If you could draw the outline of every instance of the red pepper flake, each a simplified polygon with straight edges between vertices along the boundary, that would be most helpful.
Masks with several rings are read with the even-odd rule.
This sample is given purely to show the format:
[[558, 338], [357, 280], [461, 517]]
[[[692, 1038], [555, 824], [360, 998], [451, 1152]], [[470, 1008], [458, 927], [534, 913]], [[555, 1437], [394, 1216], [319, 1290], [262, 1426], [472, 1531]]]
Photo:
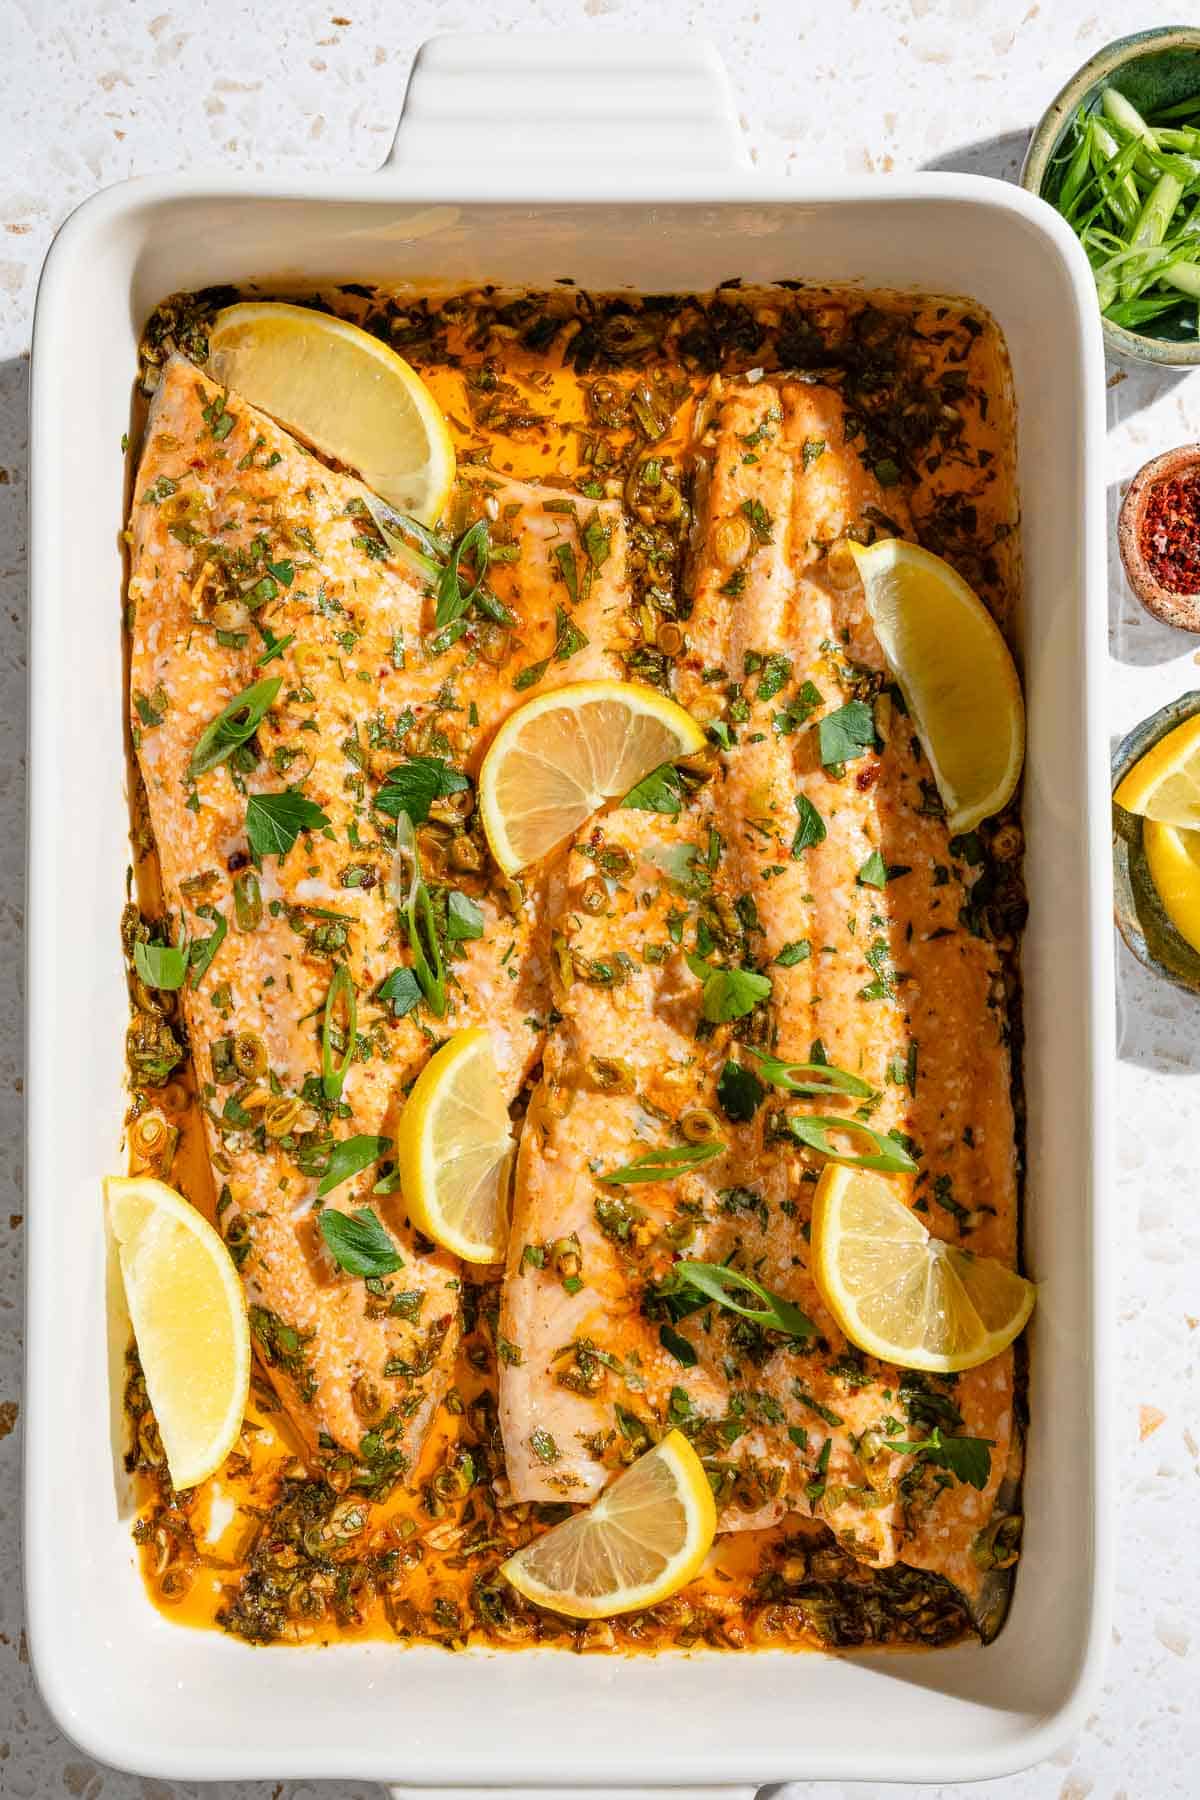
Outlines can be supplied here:
[[1161, 587], [1177, 594], [1200, 594], [1200, 477], [1189, 474], [1155, 483], [1149, 491], [1142, 515], [1139, 537], [1141, 553], [1151, 574]]

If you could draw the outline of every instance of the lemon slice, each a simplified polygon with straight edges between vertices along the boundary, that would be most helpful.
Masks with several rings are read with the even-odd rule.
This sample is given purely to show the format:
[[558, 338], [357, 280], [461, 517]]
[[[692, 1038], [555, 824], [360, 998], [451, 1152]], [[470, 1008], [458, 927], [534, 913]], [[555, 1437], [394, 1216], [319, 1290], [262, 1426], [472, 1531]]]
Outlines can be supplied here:
[[672, 1595], [698, 1572], [713, 1542], [717, 1519], [714, 1498], [704, 1467], [686, 1437], [676, 1428], [614, 1480], [591, 1506], [552, 1529], [503, 1564], [501, 1572], [526, 1599], [575, 1618], [601, 1618], [652, 1606]]
[[822, 1173], [814, 1199], [811, 1240], [813, 1273], [824, 1300], [848, 1338], [861, 1350], [900, 1367], [948, 1373], [973, 1368], [1001, 1352], [1022, 1330], [1035, 1303], [1036, 1287], [995, 1259], [977, 1257], [932, 1236], [893, 1183], [875, 1172], [829, 1164]]
[[266, 412], [325, 455], [356, 471], [367, 485], [395, 507], [432, 526], [440, 517], [455, 476], [455, 454], [444, 418], [430, 391], [409, 364], [380, 340], [344, 320], [304, 307], [265, 302], [236, 304], [217, 313], [209, 332], [208, 375]]
[[1200, 713], [1171, 730], [1143, 756], [1126, 775], [1117, 788], [1114, 797], [1118, 805], [1130, 812], [1169, 825], [1185, 828], [1200, 828]]
[[458, 1033], [427, 1062], [404, 1107], [397, 1133], [396, 1158], [402, 1192], [413, 1224], [436, 1242], [470, 1263], [492, 1263], [503, 1259], [507, 1243], [509, 1178], [514, 1146], [506, 1103], [486, 1028], [476, 1027]]
[[677, 704], [651, 688], [629, 683], [604, 680], [566, 685], [527, 702], [503, 723], [484, 759], [479, 780], [479, 805], [489, 845], [500, 868], [510, 875], [547, 855], [576, 831], [607, 800], [620, 797], [660, 765], [701, 748], [705, 740], [701, 726]]
[[934, 774], [951, 833], [966, 833], [1006, 804], [1016, 787], [1023, 761], [1024, 709], [1018, 675], [1004, 638], [979, 597], [946, 561], [905, 540], [892, 537], [865, 549], [850, 543], [880, 646], [899, 684]]
[[1143, 842], [1151, 879], [1171, 923], [1192, 949], [1200, 951], [1200, 831], [1185, 830], [1148, 819], [1143, 828]]
[[179, 1193], [156, 1179], [141, 1177], [108, 1177], [104, 1184], [109, 1221], [116, 1240], [126, 1296], [148, 1393], [176, 1490], [194, 1486], [221, 1466], [241, 1431], [249, 1384], [250, 1342], [244, 1289], [227, 1249], [214, 1228]]

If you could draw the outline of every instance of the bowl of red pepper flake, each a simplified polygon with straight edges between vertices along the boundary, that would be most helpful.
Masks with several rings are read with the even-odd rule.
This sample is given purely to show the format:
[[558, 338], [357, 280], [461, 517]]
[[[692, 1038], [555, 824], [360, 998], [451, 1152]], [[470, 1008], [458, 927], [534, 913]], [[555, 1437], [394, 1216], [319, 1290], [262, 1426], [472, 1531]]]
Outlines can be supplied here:
[[1123, 502], [1118, 525], [1119, 544], [1128, 579], [1139, 600], [1152, 614], [1171, 626], [1200, 633], [1200, 443], [1177, 447], [1147, 462], [1132, 481]]

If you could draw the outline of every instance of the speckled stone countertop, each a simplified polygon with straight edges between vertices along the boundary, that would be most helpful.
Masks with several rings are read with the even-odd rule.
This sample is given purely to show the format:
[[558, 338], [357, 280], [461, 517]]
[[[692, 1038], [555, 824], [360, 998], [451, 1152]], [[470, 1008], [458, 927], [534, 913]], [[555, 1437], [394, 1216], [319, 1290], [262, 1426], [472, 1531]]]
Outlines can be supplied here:
[[[92, 1764], [57, 1732], [38, 1699], [25, 1656], [18, 1575], [22, 1308], [21, 955], [25, 718], [25, 568], [28, 345], [38, 270], [57, 226], [92, 191], [134, 174], [201, 167], [278, 172], [369, 170], [387, 153], [413, 51], [432, 32], [460, 29], [695, 29], [721, 45], [754, 159], [762, 169], [840, 174], [926, 167], [1015, 177], [1029, 128], [1060, 84], [1092, 52], [1131, 29], [1176, 21], [1177, 0], [1131, 7], [1128, 0], [795, 0], [451, 0], [188, 0], [0, 0], [0, 847], [0, 1519], [0, 1795], [119, 1800], [364, 1800], [380, 1791], [350, 1783], [200, 1784], [139, 1780]], [[1122, 1519], [1113, 1641], [1100, 1703], [1075, 1744], [1028, 1773], [966, 1790], [793, 1785], [788, 1800], [902, 1800], [953, 1792], [993, 1800], [1164, 1800], [1200, 1796], [1200, 1196], [1200, 1003], [1154, 980], [1122, 950], [1118, 962], [1118, 1386], [1110, 1399], [1116, 1415]], [[1198, 641], [1154, 622], [1131, 600], [1114, 553], [1110, 581], [1109, 720], [1114, 739], [1169, 698], [1200, 683]], [[1108, 477], [1111, 522], [1124, 484], [1151, 453], [1200, 436], [1200, 378], [1165, 372], [1110, 377]]]

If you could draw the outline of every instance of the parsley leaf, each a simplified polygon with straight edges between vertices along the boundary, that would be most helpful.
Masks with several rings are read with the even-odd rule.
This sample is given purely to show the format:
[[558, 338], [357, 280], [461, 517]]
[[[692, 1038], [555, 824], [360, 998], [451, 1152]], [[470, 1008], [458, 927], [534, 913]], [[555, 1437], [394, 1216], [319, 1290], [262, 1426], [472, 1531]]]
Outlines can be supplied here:
[[574, 548], [569, 542], [564, 540], [554, 546], [552, 554], [564, 581], [572, 604], [577, 604], [579, 596], [579, 586], [578, 569]]
[[827, 769], [860, 757], [875, 744], [874, 708], [861, 700], [851, 700], [832, 713], [826, 715], [817, 725], [821, 762]]
[[727, 1060], [718, 1079], [717, 1090], [718, 1102], [727, 1117], [736, 1122], [750, 1122], [768, 1089], [752, 1070], [732, 1060]]
[[662, 1324], [659, 1335], [661, 1344], [683, 1367], [695, 1367], [698, 1361], [698, 1353], [690, 1341], [668, 1324]]
[[205, 728], [193, 749], [188, 767], [188, 775], [194, 777], [220, 764], [232, 751], [248, 741], [258, 727], [282, 686], [282, 677], [272, 677], [254, 684], [235, 697]]
[[407, 967], [398, 967], [389, 974], [376, 990], [376, 998], [391, 1005], [394, 1018], [399, 1019], [412, 1011], [422, 998], [422, 989], [413, 970]]
[[282, 857], [292, 848], [300, 831], [322, 829], [331, 823], [321, 807], [295, 790], [289, 789], [279, 793], [255, 794], [248, 799], [246, 813], [246, 831], [251, 850], [257, 857], [272, 854]]
[[327, 1207], [321, 1211], [319, 1223], [322, 1237], [339, 1267], [353, 1275], [379, 1278], [402, 1268], [404, 1260], [397, 1252], [375, 1212], [369, 1208], [358, 1209], [352, 1216]]
[[322, 1198], [338, 1186], [374, 1163], [391, 1147], [392, 1140], [388, 1137], [364, 1135], [356, 1135], [338, 1141], [334, 1146], [317, 1191]]
[[888, 879], [888, 870], [882, 854], [877, 850], [873, 850], [858, 871], [856, 879], [858, 884], [882, 889], [886, 886]]
[[805, 472], [825, 451], [826, 447], [825, 440], [812, 438], [804, 440], [802, 447], [802, 468]]
[[859, 885], [876, 887], [882, 889], [891, 881], [911, 872], [910, 865], [888, 865], [879, 850], [872, 851], [858, 872], [856, 878]]
[[897, 1454], [914, 1454], [924, 1461], [946, 1469], [959, 1481], [980, 1490], [985, 1488], [990, 1475], [991, 1462], [990, 1451], [996, 1440], [964, 1436], [944, 1438], [936, 1424], [926, 1440], [885, 1440], [885, 1448]]
[[455, 890], [449, 893], [447, 903], [446, 937], [451, 942], [475, 940], [484, 937], [484, 916], [480, 907], [465, 893]]
[[147, 987], [163, 991], [173, 991], [182, 987], [188, 970], [189, 954], [186, 946], [179, 947], [134, 941], [134, 964], [137, 975]]
[[595, 569], [600, 569], [611, 553], [611, 527], [602, 523], [597, 510], [586, 523], [582, 531], [582, 541], [590, 562]]
[[773, 521], [771, 515], [757, 497], [743, 501], [739, 510], [746, 517], [754, 537], [760, 544], [770, 544], [773, 540]]
[[806, 848], [822, 843], [827, 835], [827, 827], [816, 806], [803, 794], [796, 794], [795, 805], [799, 818], [799, 823], [792, 842], [791, 855], [793, 859], [798, 860]]
[[811, 955], [811, 942], [806, 939], [788, 941], [781, 948], [774, 960], [777, 965], [784, 967], [792, 967], [809, 959]]
[[676, 817], [681, 811], [681, 777], [672, 763], [665, 763], [652, 771], [632, 788], [619, 803], [620, 807], [646, 811]]
[[773, 714], [773, 727], [777, 735], [790, 735], [807, 721], [813, 710], [823, 703], [823, 697], [812, 681], [806, 679], [782, 711]]
[[735, 967], [716, 967], [694, 953], [687, 953], [686, 959], [691, 972], [703, 983], [702, 1016], [708, 1022], [721, 1023], [745, 1016], [771, 992], [771, 979], [754, 971]]
[[782, 653], [772, 653], [767, 659], [757, 684], [756, 699], [761, 702], [774, 698], [792, 677], [792, 664], [790, 659]]
[[434, 756], [417, 756], [389, 771], [375, 798], [374, 804], [377, 811], [394, 818], [402, 811], [408, 814], [414, 825], [423, 824], [428, 818], [432, 801], [468, 789], [468, 780], [442, 758]]

